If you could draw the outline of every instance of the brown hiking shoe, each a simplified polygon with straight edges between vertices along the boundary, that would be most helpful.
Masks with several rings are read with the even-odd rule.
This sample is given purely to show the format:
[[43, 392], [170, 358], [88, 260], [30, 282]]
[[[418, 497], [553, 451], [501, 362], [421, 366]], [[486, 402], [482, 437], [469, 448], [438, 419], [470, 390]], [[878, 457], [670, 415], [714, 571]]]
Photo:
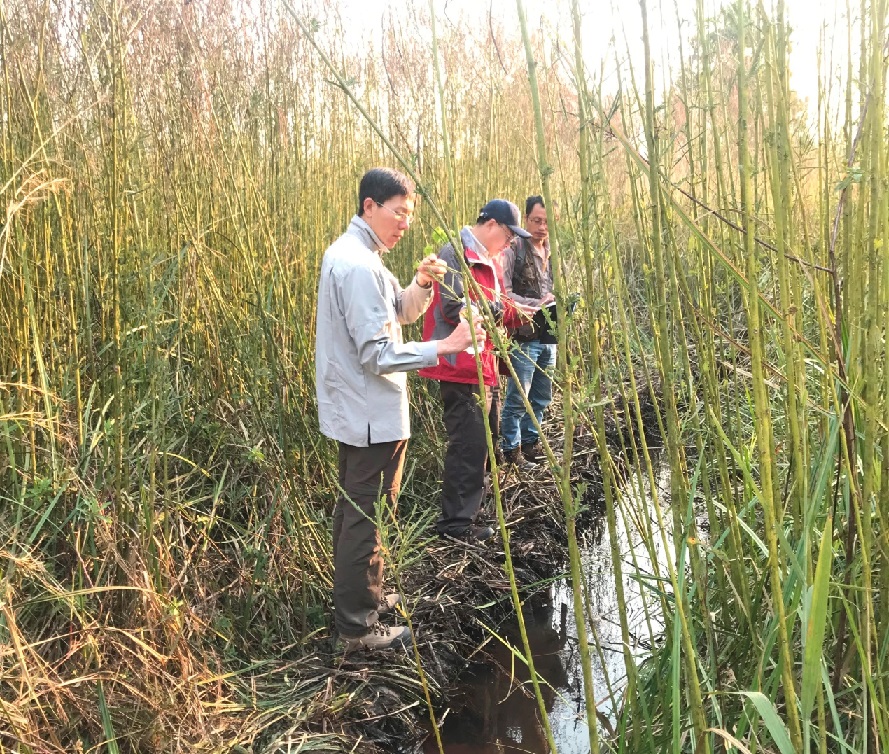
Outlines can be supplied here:
[[537, 465], [544, 462], [545, 459], [539, 441], [534, 441], [536, 442], [521, 445], [521, 452], [525, 459], [532, 464]]
[[382, 616], [394, 612], [396, 607], [402, 602], [402, 595], [399, 593], [389, 593], [382, 596], [377, 609], [378, 615]]
[[506, 463], [517, 467], [521, 470], [530, 470], [536, 468], [537, 464], [527, 458], [523, 453], [521, 447], [517, 447], [504, 453], [504, 459]]
[[363, 649], [372, 650], [381, 650], [393, 648], [402, 648], [410, 642], [410, 634], [408, 628], [404, 626], [387, 626], [377, 621], [364, 636], [354, 638], [340, 637], [341, 645], [346, 654]]

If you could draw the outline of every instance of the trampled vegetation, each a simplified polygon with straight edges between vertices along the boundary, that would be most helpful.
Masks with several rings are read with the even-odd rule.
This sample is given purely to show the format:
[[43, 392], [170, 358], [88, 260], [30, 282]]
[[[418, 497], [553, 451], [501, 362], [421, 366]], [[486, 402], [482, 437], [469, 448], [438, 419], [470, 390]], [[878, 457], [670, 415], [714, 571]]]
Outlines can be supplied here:
[[[886, 671], [889, 648], [889, 417], [886, 92], [887, 10], [884, 0], [843, 7], [823, 34], [818, 101], [804, 103], [792, 92], [788, 64], [791, 35], [783, 3], [698, 5], [686, 18], [663, 6], [657, 33], [676, 33], [670, 61], [650, 60], [651, 4], [623, 8], [644, 18], [644, 56], [624, 61], [625, 39], [593, 58], [583, 46], [578, 3], [562, 28], [527, 25], [522, 11], [481, 23], [410, 2], [387, 15], [378, 54], [352, 44], [333, 9], [260, 2], [0, 0], [0, 536], [0, 750], [17, 752], [350, 750], [346, 680], [318, 673], [313, 654], [325, 635], [331, 568], [328, 528], [335, 484], [335, 450], [318, 435], [314, 413], [313, 308], [320, 255], [354, 211], [356, 182], [367, 167], [386, 163], [415, 173], [423, 190], [418, 223], [386, 262], [405, 280], [436, 227], [471, 221], [486, 198], [544, 192], [561, 210], [556, 244], [558, 300], [580, 290], [586, 305], [572, 320], [560, 317], [560, 393], [567, 445], [547, 449], [568, 534], [576, 616], [585, 616], [574, 523], [582, 496], [566, 462], [577, 426], [593, 432], [600, 458], [608, 529], [615, 555], [617, 520], [644, 525], [615, 470], [604, 417], [622, 405], [627, 429], [642, 423], [642, 403], [656, 405], [664, 448], [649, 447], [644, 432], [625, 432], [623, 455], [653, 490], [657, 464], [669, 467], [670, 494], [656, 501], [657, 526], [645, 534], [675, 554], [664, 571], [641, 575], [667, 630], [653, 631], [651, 656], [637, 667], [624, 615], [620, 615], [629, 673], [614, 732], [588, 714], [591, 751], [875, 752], [889, 749]], [[402, 509], [408, 512], [435, 496], [440, 443], [434, 398], [418, 379], [412, 383], [415, 431]], [[424, 701], [421, 667], [392, 670], [391, 685]], [[590, 646], [581, 641], [588, 710], [610, 692], [592, 685]], [[625, 564], [615, 556], [615, 589], [621, 603]]]

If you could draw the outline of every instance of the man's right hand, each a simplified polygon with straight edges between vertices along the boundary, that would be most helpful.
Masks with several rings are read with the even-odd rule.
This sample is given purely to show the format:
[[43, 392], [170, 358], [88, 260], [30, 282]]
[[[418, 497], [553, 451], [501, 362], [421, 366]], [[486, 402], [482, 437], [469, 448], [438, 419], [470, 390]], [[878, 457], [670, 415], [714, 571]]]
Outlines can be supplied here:
[[[461, 319], [453, 332], [444, 339], [437, 341], [437, 351], [439, 356], [459, 353], [472, 346], [472, 328], [467, 320]], [[476, 338], [479, 348], [483, 347], [486, 337], [481, 317], [475, 316], [473, 320]]]

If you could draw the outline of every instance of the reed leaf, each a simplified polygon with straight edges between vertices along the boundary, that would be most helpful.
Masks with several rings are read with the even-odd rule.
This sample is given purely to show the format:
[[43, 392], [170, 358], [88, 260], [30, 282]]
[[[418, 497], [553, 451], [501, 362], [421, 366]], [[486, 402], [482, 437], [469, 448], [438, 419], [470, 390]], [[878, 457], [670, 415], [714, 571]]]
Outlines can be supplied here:
[[772, 701], [767, 696], [760, 692], [740, 692], [742, 696], [750, 700], [765, 723], [773, 742], [781, 754], [795, 754], [796, 750], [793, 746], [786, 726], [779, 716]]
[[833, 517], [828, 516], [822, 535], [818, 558], [810, 594], [807, 603], [805, 625], [804, 655], [801, 684], [801, 707], [803, 719], [808, 720], [811, 715], [817, 691], [821, 686], [821, 667], [823, 655], [823, 644], [827, 621], [827, 611], [833, 560]]

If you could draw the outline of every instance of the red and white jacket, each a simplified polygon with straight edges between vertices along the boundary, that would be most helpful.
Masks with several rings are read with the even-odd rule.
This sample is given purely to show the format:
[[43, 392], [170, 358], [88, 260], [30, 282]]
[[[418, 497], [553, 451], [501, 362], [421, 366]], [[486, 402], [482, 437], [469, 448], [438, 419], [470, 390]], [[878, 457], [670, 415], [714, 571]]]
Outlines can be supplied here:
[[[459, 322], [460, 312], [466, 302], [462, 268], [453, 245], [449, 244], [442, 248], [438, 255], [449, 266], [442, 282], [434, 283], [433, 301], [425, 315], [423, 329], [423, 341], [441, 340], [451, 334]], [[516, 328], [522, 323], [521, 316], [512, 301], [504, 295], [496, 267], [481, 244], [467, 226], [461, 232], [463, 256], [470, 273], [488, 302], [497, 323]], [[461, 352], [453, 355], [441, 356], [437, 366], [423, 368], [419, 372], [420, 376], [441, 381], [470, 384], [478, 384], [476, 357], [471, 353]], [[495, 385], [499, 376], [493, 340], [488, 337], [480, 357], [484, 384], [488, 386]], [[470, 301], [476, 300], [476, 295], [470, 287]], [[477, 309], [484, 311], [481, 304]]]

